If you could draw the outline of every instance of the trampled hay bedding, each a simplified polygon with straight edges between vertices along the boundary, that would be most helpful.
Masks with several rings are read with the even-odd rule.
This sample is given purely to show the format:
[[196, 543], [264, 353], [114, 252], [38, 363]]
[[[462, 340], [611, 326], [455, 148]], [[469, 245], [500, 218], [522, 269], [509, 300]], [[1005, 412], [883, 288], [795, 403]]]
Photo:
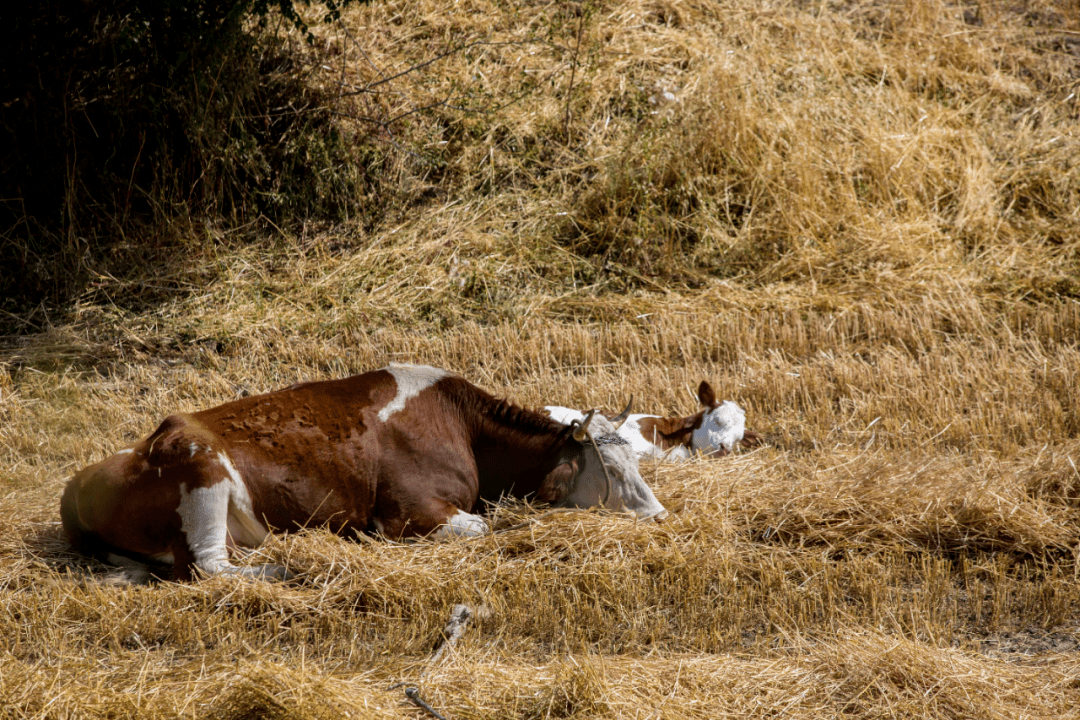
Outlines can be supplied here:
[[[395, 683], [420, 683], [420, 696], [449, 718], [648, 717], [1072, 718], [1080, 704], [1078, 537], [1080, 525], [1080, 256], [1077, 7], [1060, 2], [1022, 4], [655, 2], [513, 5], [419, 1], [356, 6], [306, 50], [317, 81], [357, 91], [339, 105], [344, 128], [385, 158], [382, 225], [265, 229], [250, 243], [204, 222], [185, 226], [174, 259], [134, 277], [99, 277], [72, 310], [38, 335], [0, 339], [0, 664], [0, 715], [21, 718], [423, 717]], [[250, 562], [283, 562], [304, 575], [300, 584], [274, 585], [215, 578], [196, 583], [135, 586], [114, 582], [111, 569], [72, 556], [60, 534], [56, 503], [72, 472], [149, 433], [164, 416], [291, 384], [378, 368], [393, 360], [437, 364], [525, 405], [621, 408], [633, 393], [636, 411], [691, 414], [701, 379], [747, 409], [747, 423], [768, 445], [721, 460], [641, 467], [672, 517], [658, 526], [598, 512], [552, 513], [520, 504], [494, 509], [498, 535], [453, 543], [346, 541], [317, 528], [275, 537]], [[432, 666], [450, 611], [463, 602], [478, 612], [458, 643]], [[464, 44], [432, 64], [363, 89]]]

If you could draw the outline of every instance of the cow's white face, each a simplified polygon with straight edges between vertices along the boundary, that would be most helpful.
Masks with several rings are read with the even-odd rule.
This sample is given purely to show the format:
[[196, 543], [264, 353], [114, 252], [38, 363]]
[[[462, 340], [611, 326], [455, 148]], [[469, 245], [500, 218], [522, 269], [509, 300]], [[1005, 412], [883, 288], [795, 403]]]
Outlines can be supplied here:
[[[594, 442], [586, 441], [581, 466], [572, 489], [560, 504], [578, 507], [590, 507], [602, 505], [608, 509], [635, 514], [639, 518], [662, 518], [667, 512], [640, 475], [637, 457], [630, 444], [616, 433], [616, 429], [608, 419], [596, 414], [587, 427]], [[611, 479], [608, 493], [607, 477]], [[606, 464], [607, 478], [603, 469]]]
[[736, 444], [743, 439], [745, 431], [745, 411], [733, 401], [726, 401], [705, 412], [700, 427], [692, 432], [692, 449], [707, 455], [719, 452], [726, 454], [731, 452]]

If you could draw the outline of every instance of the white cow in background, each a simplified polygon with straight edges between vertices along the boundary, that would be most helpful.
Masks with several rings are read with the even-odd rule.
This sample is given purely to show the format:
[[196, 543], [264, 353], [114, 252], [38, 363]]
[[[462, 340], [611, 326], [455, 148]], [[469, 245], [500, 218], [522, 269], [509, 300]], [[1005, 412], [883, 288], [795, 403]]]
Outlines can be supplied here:
[[[745, 411], [733, 401], [718, 402], [708, 381], [702, 381], [698, 389], [698, 396], [703, 408], [693, 415], [682, 417], [662, 417], [644, 414], [629, 414], [629, 404], [623, 412], [611, 419], [616, 426], [618, 434], [630, 443], [633, 450], [638, 456], [678, 461], [689, 459], [699, 454], [720, 457], [730, 454], [737, 445], [752, 447], [760, 444], [759, 436], [745, 428]], [[575, 420], [581, 421], [584, 416], [579, 410], [549, 405], [546, 409], [550, 417], [566, 425]]]

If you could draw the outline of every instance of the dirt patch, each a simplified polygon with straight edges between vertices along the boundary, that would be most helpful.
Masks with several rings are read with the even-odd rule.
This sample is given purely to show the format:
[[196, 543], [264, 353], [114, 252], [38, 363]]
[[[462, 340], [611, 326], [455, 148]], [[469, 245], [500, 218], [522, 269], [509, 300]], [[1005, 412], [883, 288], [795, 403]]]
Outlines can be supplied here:
[[998, 659], [1014, 661], [1026, 657], [1050, 654], [1063, 654], [1080, 652], [1080, 629], [1057, 627], [1048, 630], [1033, 627], [1012, 631], [995, 632], [972, 640], [972, 644], [983, 654]]

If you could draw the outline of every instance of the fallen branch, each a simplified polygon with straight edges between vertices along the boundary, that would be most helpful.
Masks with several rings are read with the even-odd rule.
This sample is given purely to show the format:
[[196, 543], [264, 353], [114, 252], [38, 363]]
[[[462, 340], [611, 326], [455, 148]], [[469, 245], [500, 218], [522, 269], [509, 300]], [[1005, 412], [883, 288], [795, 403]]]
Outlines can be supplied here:
[[447, 624], [444, 629], [444, 640], [432, 658], [427, 669], [420, 676], [421, 683], [431, 669], [441, 661], [444, 654], [448, 649], [452, 649], [465, 630], [474, 613], [473, 609], [469, 605], [459, 604], [454, 607]]
[[[421, 673], [419, 682], [423, 682], [428, 673], [441, 662], [447, 650], [452, 648], [465, 631], [470, 620], [474, 615], [474, 611], [470, 606], [463, 604], [456, 604], [453, 609], [449, 619], [443, 631], [444, 639], [428, 663], [428, 667]], [[420, 697], [420, 689], [418, 685], [403, 682], [390, 686], [390, 690], [404, 687], [404, 692], [409, 701], [439, 720], [449, 720]]]

